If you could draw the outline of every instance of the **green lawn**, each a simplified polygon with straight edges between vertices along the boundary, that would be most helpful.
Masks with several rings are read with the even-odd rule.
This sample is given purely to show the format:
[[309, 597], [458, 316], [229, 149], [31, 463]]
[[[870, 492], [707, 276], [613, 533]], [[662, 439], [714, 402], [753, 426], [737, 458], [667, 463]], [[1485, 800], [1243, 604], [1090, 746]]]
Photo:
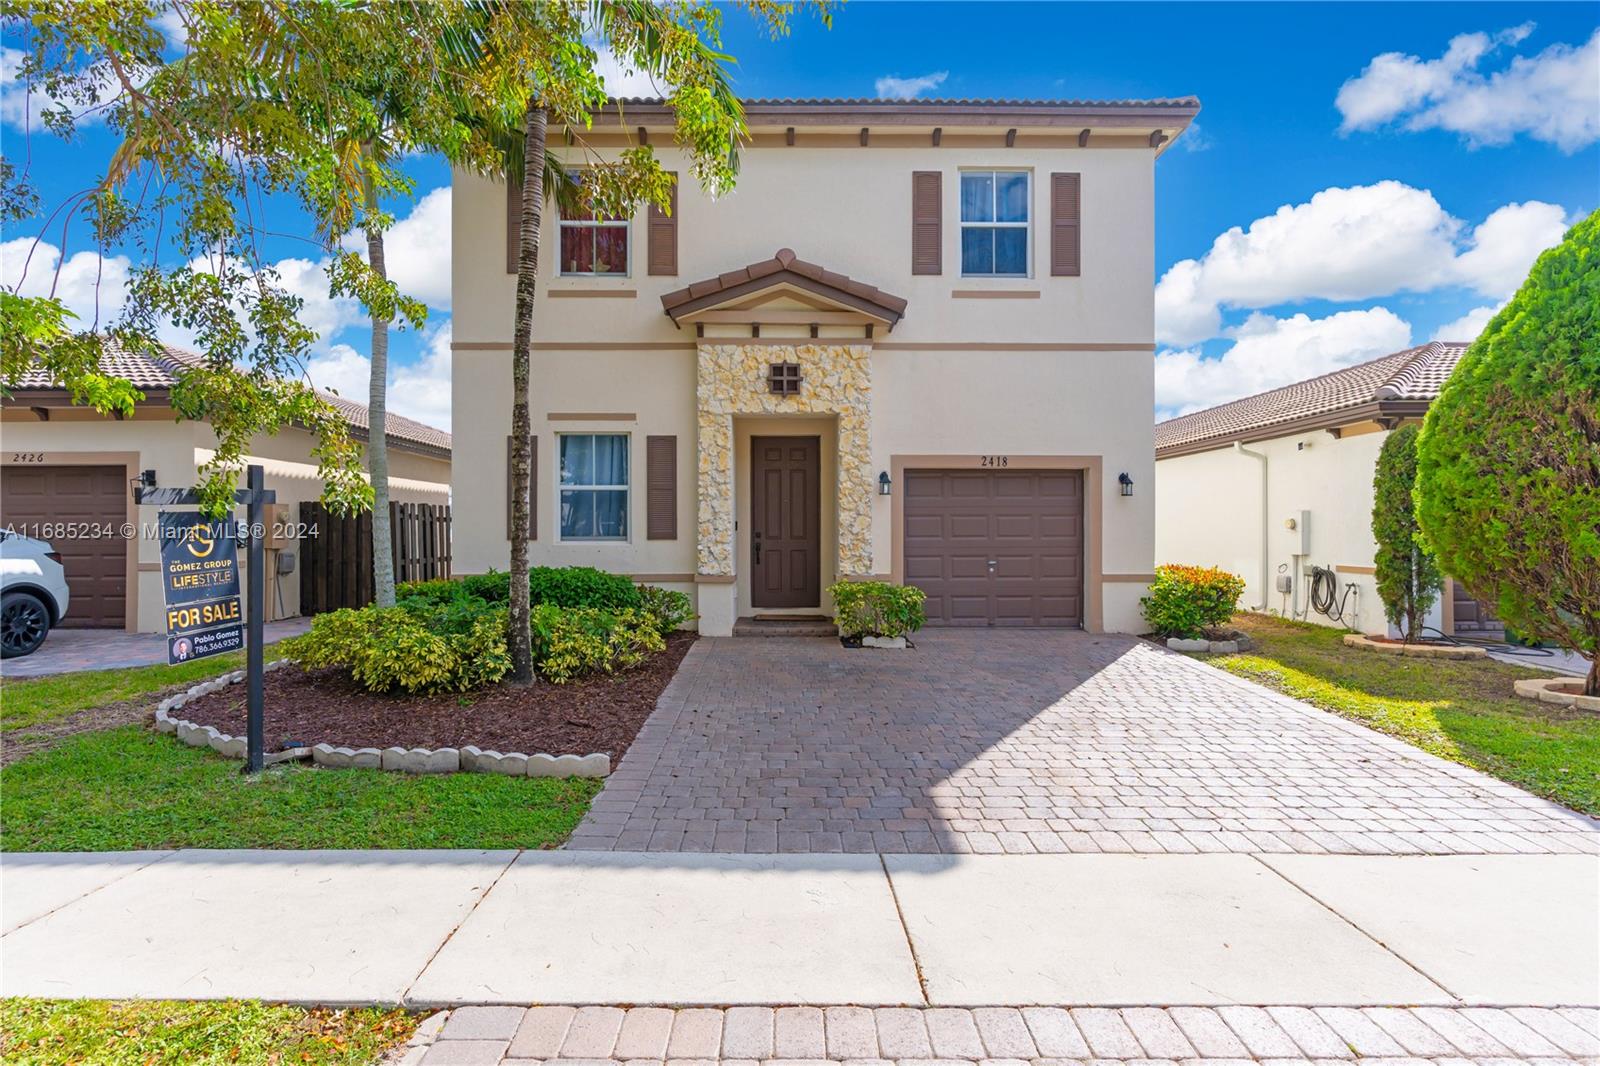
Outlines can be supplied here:
[[[81, 672], [28, 679], [0, 681], [0, 732], [11, 732], [59, 720], [79, 711], [127, 700], [181, 684], [190, 684], [243, 668], [243, 653], [235, 653], [171, 666], [163, 665]], [[273, 661], [279, 654], [274, 644], [264, 649], [265, 661]]]
[[0, 770], [0, 803], [4, 809], [0, 851], [85, 851], [166, 848], [550, 848], [566, 840], [602, 783], [594, 779], [515, 778], [496, 774], [418, 776], [369, 770], [320, 770], [298, 765], [275, 766], [254, 780], [239, 773], [240, 762], [186, 746], [137, 725], [77, 735]]
[[1256, 646], [1250, 653], [1202, 657], [1216, 666], [1406, 741], [1436, 755], [1472, 767], [1583, 812], [1600, 815], [1600, 715], [1563, 709], [1514, 696], [1513, 680], [1543, 675], [1532, 658], [1529, 670], [1491, 660], [1455, 661], [1388, 656], [1342, 646], [1342, 633], [1325, 627], [1241, 614], [1233, 622], [1252, 636]]
[[11, 1066], [53, 1066], [70, 1063], [116, 1066], [286, 1066], [370, 1066], [414, 1031], [418, 1018], [401, 1010], [368, 1008], [346, 1010], [314, 1009], [239, 1001], [188, 1002], [0, 999], [0, 1060]]

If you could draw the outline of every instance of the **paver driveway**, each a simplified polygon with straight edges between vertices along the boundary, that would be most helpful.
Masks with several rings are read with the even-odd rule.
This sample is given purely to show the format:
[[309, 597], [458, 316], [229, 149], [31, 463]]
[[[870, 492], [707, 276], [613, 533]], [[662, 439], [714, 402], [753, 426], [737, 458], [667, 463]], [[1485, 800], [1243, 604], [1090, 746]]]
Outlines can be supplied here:
[[1395, 853], [1600, 852], [1600, 824], [1505, 784], [1131, 637], [1058, 631], [945, 631], [921, 633], [912, 653], [846, 651], [833, 640], [699, 640], [567, 847], [574, 849], [760, 852], [1024, 852], [1065, 851]]

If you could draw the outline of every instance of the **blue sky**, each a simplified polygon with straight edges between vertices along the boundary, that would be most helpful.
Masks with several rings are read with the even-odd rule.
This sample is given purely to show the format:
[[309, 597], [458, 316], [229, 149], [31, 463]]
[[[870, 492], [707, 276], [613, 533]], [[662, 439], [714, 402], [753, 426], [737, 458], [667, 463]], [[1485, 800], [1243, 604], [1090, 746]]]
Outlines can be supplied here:
[[[725, 44], [738, 59], [735, 83], [743, 96], [1110, 98], [1198, 95], [1204, 105], [1198, 123], [1157, 165], [1157, 417], [1208, 405], [1438, 337], [1468, 340], [1514, 288], [1539, 250], [1600, 204], [1600, 8], [1594, 4], [911, 4], [856, 0], [838, 10], [831, 30], [802, 15], [787, 39], [769, 41], [740, 10], [727, 12]], [[390, 267], [433, 308], [427, 330], [394, 338], [393, 408], [438, 424], [447, 424], [449, 367], [448, 174], [436, 160], [414, 160], [418, 202], [394, 206], [403, 223], [391, 235]], [[357, 307], [327, 299], [315, 248], [283, 240], [268, 250], [307, 298], [309, 317], [325, 331], [311, 375], [347, 395], [364, 394], [366, 330]], [[36, 130], [26, 145], [20, 133], [24, 97], [8, 79], [0, 125], [8, 159], [32, 151], [32, 169], [47, 205], [88, 183], [111, 149], [109, 134], [93, 127], [72, 147]], [[62, 285], [72, 301], [92, 309], [94, 272], [99, 270], [102, 307], [115, 304], [116, 262], [100, 266], [69, 233]], [[5, 232], [4, 282], [17, 284], [21, 253], [38, 233], [37, 223]], [[29, 271], [29, 290], [53, 267], [60, 234], [51, 232]], [[647, 92], [640, 80], [617, 71], [617, 93]], [[279, 228], [304, 227], [303, 220], [284, 217]]]

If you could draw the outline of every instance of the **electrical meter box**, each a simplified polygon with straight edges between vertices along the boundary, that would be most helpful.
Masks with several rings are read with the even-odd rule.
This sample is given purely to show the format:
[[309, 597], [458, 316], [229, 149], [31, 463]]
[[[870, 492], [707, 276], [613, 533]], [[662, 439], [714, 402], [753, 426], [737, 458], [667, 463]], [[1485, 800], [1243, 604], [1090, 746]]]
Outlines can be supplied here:
[[1302, 509], [1291, 513], [1284, 523], [1284, 527], [1288, 534], [1291, 542], [1290, 554], [1298, 556], [1310, 556], [1310, 511]]
[[276, 503], [264, 505], [263, 516], [265, 525], [263, 547], [268, 550], [277, 550], [289, 547], [292, 542], [287, 527], [289, 519], [289, 510], [287, 504]]

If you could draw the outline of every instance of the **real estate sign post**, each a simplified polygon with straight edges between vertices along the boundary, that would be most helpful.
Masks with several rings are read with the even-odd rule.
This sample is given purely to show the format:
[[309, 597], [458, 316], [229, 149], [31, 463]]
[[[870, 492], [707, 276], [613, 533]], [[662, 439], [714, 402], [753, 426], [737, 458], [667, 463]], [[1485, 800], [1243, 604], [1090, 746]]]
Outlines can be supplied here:
[[[238, 649], [240, 640], [237, 550], [233, 521], [208, 522], [198, 512], [161, 514], [163, 588], [167, 611], [169, 664]], [[247, 716], [247, 745], [246, 772], [258, 772], [264, 767], [264, 689], [265, 505], [276, 502], [275, 491], [264, 490], [264, 468], [254, 464], [247, 467], [247, 488], [235, 492], [235, 503], [247, 506], [249, 589], [243, 644], [246, 652]], [[134, 488], [135, 503], [162, 506], [196, 505], [200, 498], [193, 489], [165, 489], [139, 485]]]

